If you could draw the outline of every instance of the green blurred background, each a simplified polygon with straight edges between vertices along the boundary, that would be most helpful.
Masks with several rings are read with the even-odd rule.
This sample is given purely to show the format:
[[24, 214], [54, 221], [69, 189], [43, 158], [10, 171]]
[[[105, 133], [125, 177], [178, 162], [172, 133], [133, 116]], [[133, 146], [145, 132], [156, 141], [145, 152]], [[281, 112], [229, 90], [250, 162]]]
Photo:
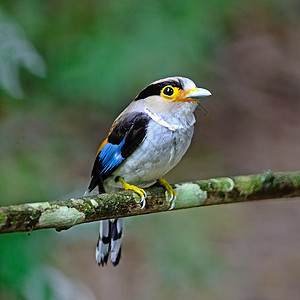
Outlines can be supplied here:
[[[1, 0], [0, 8], [0, 204], [4, 205], [38, 201], [48, 201], [82, 195], [88, 185], [91, 169], [98, 146], [105, 137], [113, 120], [144, 86], [155, 80], [168, 76], [181, 75], [193, 79], [197, 85], [207, 88], [214, 94], [197, 111], [197, 122], [192, 146], [180, 164], [166, 177], [170, 182], [260, 172], [266, 169], [277, 171], [289, 171], [300, 169], [300, 117], [300, 59], [299, 18], [300, 6], [298, 1], [271, 0], [153, 1], [69, 1]], [[98, 231], [98, 224], [81, 225], [60, 234], [52, 230], [0, 236], [0, 299], [182, 299], [298, 299], [300, 292], [300, 241], [299, 236], [300, 208], [296, 201], [286, 201], [211, 207], [138, 217], [127, 219], [122, 260], [117, 269], [110, 266], [99, 268], [94, 261], [94, 252]]]

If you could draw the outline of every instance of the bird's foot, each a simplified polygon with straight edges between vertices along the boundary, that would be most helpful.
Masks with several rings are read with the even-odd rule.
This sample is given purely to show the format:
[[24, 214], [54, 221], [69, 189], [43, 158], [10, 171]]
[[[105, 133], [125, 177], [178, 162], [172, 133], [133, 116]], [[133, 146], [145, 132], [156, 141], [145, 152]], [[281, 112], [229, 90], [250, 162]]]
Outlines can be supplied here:
[[170, 202], [170, 206], [169, 210], [171, 210], [175, 207], [175, 203], [177, 195], [177, 194], [170, 184], [164, 179], [162, 178], [158, 178], [158, 183], [164, 187], [168, 193], [170, 197], [169, 202]]
[[123, 178], [119, 176], [117, 179], [122, 185], [125, 190], [131, 190], [138, 194], [140, 196], [140, 200], [141, 208], [142, 209], [145, 207], [146, 203], [147, 194], [146, 194], [145, 190], [134, 185], [132, 185], [126, 182]]

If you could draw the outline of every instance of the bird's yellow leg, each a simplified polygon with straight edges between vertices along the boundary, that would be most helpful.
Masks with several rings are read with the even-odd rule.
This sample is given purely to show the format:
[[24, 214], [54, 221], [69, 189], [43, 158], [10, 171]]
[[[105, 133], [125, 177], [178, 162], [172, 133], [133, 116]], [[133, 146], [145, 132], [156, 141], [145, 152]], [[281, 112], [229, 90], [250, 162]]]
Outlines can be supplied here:
[[131, 190], [138, 194], [140, 197], [141, 208], [143, 209], [145, 207], [146, 203], [147, 194], [146, 193], [143, 189], [138, 187], [134, 185], [132, 185], [126, 182], [123, 177], [118, 176], [116, 179], [120, 182], [125, 190]]
[[170, 184], [164, 179], [162, 178], [158, 178], [158, 183], [164, 187], [170, 196], [169, 203], [170, 201], [170, 206], [169, 210], [172, 210], [174, 208], [177, 195], [177, 194]]

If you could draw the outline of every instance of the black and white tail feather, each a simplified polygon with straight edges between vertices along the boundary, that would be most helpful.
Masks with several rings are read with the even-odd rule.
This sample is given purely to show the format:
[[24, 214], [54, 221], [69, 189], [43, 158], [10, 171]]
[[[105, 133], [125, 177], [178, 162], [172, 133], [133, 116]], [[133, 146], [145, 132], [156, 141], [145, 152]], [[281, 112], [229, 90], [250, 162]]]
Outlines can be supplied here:
[[111, 219], [109, 220], [104, 220], [100, 221], [100, 227], [99, 236], [96, 248], [95, 256], [96, 262], [100, 265], [104, 266], [107, 262], [110, 253], [110, 258], [113, 265], [115, 266], [119, 263], [121, 256], [122, 237], [123, 231], [123, 219]]
[[[113, 266], [117, 266], [119, 262], [121, 257], [121, 253], [123, 233], [123, 218], [116, 218], [118, 219], [100, 220], [100, 227], [98, 241], [96, 246], [95, 257], [97, 264], [102, 266], [106, 265], [108, 260], [109, 255]], [[84, 195], [90, 195], [92, 194], [88, 191]]]
[[[97, 154], [91, 174], [91, 180], [87, 191], [84, 195], [91, 195], [96, 192], [96, 187], [98, 187], [98, 192], [100, 193], [119, 191], [119, 188], [110, 187], [108, 191], [104, 189], [104, 181], [111, 176], [110, 180], [114, 177], [113, 172], [121, 165], [123, 161], [135, 151], [145, 138], [150, 117], [144, 112], [137, 113], [133, 111], [134, 112], [122, 114], [115, 120], [107, 137], [100, 146]], [[121, 255], [121, 247], [123, 227], [123, 223], [122, 219], [114, 219], [112, 220], [105, 220], [100, 222], [100, 232], [96, 250], [96, 260], [99, 265], [103, 265], [106, 264], [109, 256], [114, 266], [118, 265]]]

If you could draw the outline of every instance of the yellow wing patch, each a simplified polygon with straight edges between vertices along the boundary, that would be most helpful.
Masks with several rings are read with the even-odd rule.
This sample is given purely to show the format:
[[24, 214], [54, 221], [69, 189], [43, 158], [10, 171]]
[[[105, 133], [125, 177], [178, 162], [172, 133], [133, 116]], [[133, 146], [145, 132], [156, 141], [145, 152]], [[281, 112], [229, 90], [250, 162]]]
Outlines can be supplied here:
[[100, 152], [103, 148], [108, 142], [108, 138], [106, 138], [101, 144], [97, 152], [97, 156], [98, 156]]

